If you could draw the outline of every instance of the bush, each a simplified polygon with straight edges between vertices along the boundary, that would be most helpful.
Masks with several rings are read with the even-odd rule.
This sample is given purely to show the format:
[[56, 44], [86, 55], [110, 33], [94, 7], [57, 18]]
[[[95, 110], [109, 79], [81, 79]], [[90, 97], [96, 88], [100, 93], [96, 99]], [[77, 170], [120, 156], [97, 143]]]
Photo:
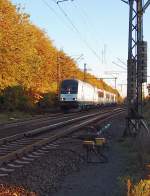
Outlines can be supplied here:
[[38, 102], [38, 105], [40, 109], [49, 110], [51, 108], [56, 106], [57, 104], [57, 97], [55, 93], [52, 92], [44, 94], [42, 99]]
[[2, 95], [1, 99], [3, 103], [3, 109], [5, 109], [11, 111], [17, 110], [24, 111], [31, 111], [33, 110], [35, 106], [34, 107], [34, 103], [31, 97], [29, 97], [27, 91], [25, 91], [25, 89], [21, 86], [15, 86], [11, 87], [7, 87], [7, 88], [3, 90], [3, 97]]
[[4, 97], [1, 93], [0, 95], [0, 109], [3, 109], [4, 101]]
[[136, 185], [134, 185], [130, 184], [130, 188], [128, 190], [128, 195], [131, 196], [149, 196], [150, 194], [150, 181], [148, 180], [142, 180]]

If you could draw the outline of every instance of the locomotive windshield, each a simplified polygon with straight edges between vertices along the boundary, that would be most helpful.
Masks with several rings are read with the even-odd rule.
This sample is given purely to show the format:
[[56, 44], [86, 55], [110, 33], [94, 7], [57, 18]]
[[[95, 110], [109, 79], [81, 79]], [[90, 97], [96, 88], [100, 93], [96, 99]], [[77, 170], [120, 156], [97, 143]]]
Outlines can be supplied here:
[[78, 81], [74, 80], [64, 80], [61, 84], [61, 94], [77, 94], [78, 88]]

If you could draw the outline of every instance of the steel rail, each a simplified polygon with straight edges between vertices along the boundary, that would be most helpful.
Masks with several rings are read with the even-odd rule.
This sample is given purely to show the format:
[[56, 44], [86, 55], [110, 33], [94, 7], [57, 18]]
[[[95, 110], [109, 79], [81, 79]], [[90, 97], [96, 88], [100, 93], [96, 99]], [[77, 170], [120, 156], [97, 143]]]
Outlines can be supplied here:
[[110, 118], [114, 117], [123, 112], [125, 111], [123, 110], [117, 110], [119, 111], [114, 111], [110, 113], [112, 114], [98, 114], [94, 116], [94, 114], [89, 120], [89, 116], [87, 121], [87, 119], [85, 119], [80, 123], [77, 124], [70, 128], [68, 128], [64, 131], [57, 133], [47, 138], [42, 139], [26, 146], [18, 150], [16, 150], [5, 155], [0, 157], [0, 166], [1, 166], [8, 163], [9, 162], [14, 160], [18, 158], [21, 158], [23, 155], [39, 149], [43, 146], [45, 146], [50, 143], [51, 143], [60, 138], [72, 133], [73, 132], [79, 130], [80, 128], [85, 126], [89, 124], [98, 120], [102, 120], [105, 121], [109, 119]]
[[73, 113], [75, 114], [71, 114], [66, 116], [59, 116], [58, 118], [58, 116], [54, 118], [45, 118], [39, 119], [35, 121], [32, 122], [32, 121], [26, 123], [26, 122], [22, 124], [15, 124], [11, 126], [12, 125], [8, 125], [7, 127], [0, 128], [0, 140], [7, 137], [11, 137], [14, 138], [14, 135], [20, 134], [20, 129], [22, 135], [28, 131], [31, 130], [42, 127], [52, 124], [55, 124], [59, 122], [63, 121], [67, 119], [70, 119], [77, 116], [82, 116], [86, 114], [87, 113], [79, 113], [81, 114]]
[[[18, 139], [20, 139], [28, 135], [33, 135], [37, 133], [37, 134], [41, 132], [42, 131], [52, 130], [53, 129], [59, 127], [66, 124], [64, 123], [67, 123], [67, 121], [64, 121], [64, 119], [68, 118], [68, 119], [72, 116], [67, 117], [69, 116], [65, 117], [64, 117], [60, 119], [63, 122], [53, 123], [53, 119], [52, 122], [53, 124], [48, 125], [46, 126], [42, 126], [39, 128], [33, 129], [29, 131], [23, 131], [22, 133], [18, 133], [7, 137], [5, 137], [1, 139], [0, 140], [0, 145], [4, 143], [5, 143]], [[108, 110], [104, 111], [100, 111], [99, 113], [105, 112], [109, 112], [111, 110]], [[72, 121], [68, 121], [68, 124], [70, 122]], [[80, 116], [83, 117], [84, 119], [84, 116]], [[50, 121], [47, 122], [50, 123]], [[76, 113], [75, 116], [77, 115]], [[113, 110], [115, 110], [114, 108]], [[57, 120], [59, 120], [58, 118]], [[18, 126], [17, 128], [19, 128]]]
[[51, 120], [58, 118], [59, 116], [62, 117], [61, 115], [63, 115], [63, 118], [72, 117], [70, 116], [77, 115], [76, 113], [72, 114], [66, 114], [60, 113], [54, 116], [49, 115], [47, 116], [34, 117], [29, 119], [19, 120], [21, 121], [10, 122], [2, 124], [0, 124], [0, 130], [3, 129], [11, 128], [16, 127], [23, 125], [28, 125], [30, 123], [37, 123], [37, 121], [43, 121], [41, 122]]
[[[0, 124], [0, 130], [3, 129], [12, 128], [14, 127], [18, 127], [22, 125], [28, 125], [30, 123], [37, 123], [38, 120], [38, 122], [40, 121], [44, 122], [50, 120], [54, 120], [58, 118], [58, 117], [65, 118], [66, 118], [78, 115], [78, 112], [74, 112], [76, 113], [63, 114], [65, 113], [59, 113], [43, 116], [43, 115], [27, 119], [17, 121], [5, 123]], [[83, 114], [87, 112], [86, 111], [82, 111]], [[113, 109], [114, 107], [110, 108], [108, 109]], [[105, 108], [103, 109], [101, 110], [103, 110], [107, 109]], [[81, 114], [81, 111], [80, 112]]]

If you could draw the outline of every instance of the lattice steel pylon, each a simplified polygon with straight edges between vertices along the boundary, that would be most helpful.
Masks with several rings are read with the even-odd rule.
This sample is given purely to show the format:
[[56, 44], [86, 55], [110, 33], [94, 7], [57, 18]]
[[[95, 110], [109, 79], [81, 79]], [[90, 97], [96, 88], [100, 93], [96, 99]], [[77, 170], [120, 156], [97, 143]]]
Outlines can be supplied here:
[[121, 0], [124, 2], [128, 4], [129, 6], [129, 28], [128, 49], [127, 74], [127, 106], [128, 112], [126, 120], [126, 128], [124, 132], [124, 136], [137, 134], [140, 129], [143, 124], [145, 128], [148, 129], [143, 119], [142, 112], [142, 85], [147, 79], [147, 42], [143, 41], [143, 15], [145, 11], [150, 4], [150, 0], [149, 0], [144, 4], [144, 0], [127, 0], [129, 1]]

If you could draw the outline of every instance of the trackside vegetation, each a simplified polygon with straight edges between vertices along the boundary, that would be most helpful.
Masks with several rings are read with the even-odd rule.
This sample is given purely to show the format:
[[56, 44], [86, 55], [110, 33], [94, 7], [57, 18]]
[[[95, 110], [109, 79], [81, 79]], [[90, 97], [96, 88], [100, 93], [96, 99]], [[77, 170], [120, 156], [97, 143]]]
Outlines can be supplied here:
[[[132, 138], [127, 138], [117, 146], [123, 154], [126, 161], [125, 165], [123, 169], [123, 174], [120, 178], [118, 182], [119, 182], [120, 190], [126, 194], [123, 195], [132, 196], [149, 196], [150, 194], [150, 133], [144, 129], [141, 129], [137, 136]], [[148, 125], [149, 127], [150, 123], [150, 103], [148, 98], [147, 98], [144, 103], [144, 108], [143, 113], [145, 118]]]

